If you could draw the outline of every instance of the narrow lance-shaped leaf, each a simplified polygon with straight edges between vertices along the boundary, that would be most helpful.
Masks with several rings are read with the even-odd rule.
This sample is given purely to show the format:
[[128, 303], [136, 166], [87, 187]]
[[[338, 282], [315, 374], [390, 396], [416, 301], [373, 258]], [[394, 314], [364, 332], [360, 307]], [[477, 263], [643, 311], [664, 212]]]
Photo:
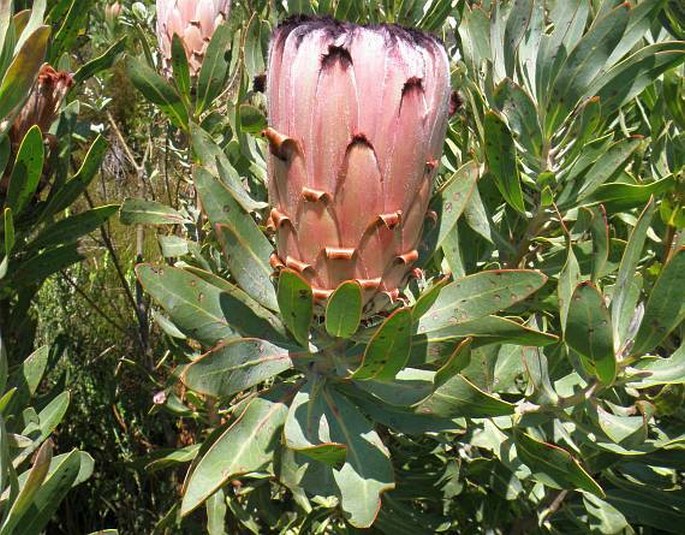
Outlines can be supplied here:
[[631, 353], [638, 355], [652, 349], [656, 346], [685, 319], [685, 246], [673, 253], [669, 261], [664, 265], [660, 274], [653, 287], [646, 305], [643, 320], [635, 340], [635, 344]]
[[[17, 109], [27, 96], [44, 60], [48, 40], [51, 30], [49, 26], [39, 26], [28, 38], [15, 57], [5, 73], [0, 84], [0, 117], [4, 119]], [[4, 129], [0, 129], [0, 135], [4, 133]], [[4, 127], [9, 129], [10, 122]]]
[[654, 212], [655, 204], [651, 198], [639, 218], [630, 236], [621, 261], [613, 293], [611, 305], [612, 321], [614, 333], [614, 341], [617, 346], [624, 342], [620, 318], [624, 316], [633, 316], [630, 310], [634, 309], [636, 303], [631, 302], [628, 298], [630, 294], [630, 286], [631, 280], [635, 275]]
[[215, 228], [216, 235], [222, 247], [230, 272], [240, 286], [258, 302], [271, 310], [276, 310], [278, 306], [272, 278], [272, 270], [267, 260], [274, 249], [252, 217], [220, 180], [204, 169], [197, 167], [193, 170], [193, 177], [202, 208]]
[[11, 208], [15, 215], [19, 215], [32, 199], [40, 182], [42, 173], [44, 156], [43, 137], [39, 127], [35, 125], [29, 129], [20, 145], [10, 177], [5, 206]]
[[614, 49], [624, 33], [628, 20], [630, 6], [625, 2], [617, 7], [600, 19], [594, 21], [590, 29], [573, 48], [563, 65], [552, 87], [551, 103], [547, 128], [551, 132], [586, 93], [588, 88], [596, 76], [601, 72]]
[[584, 282], [577, 286], [571, 299], [571, 304], [568, 314], [567, 325], [565, 336], [566, 343], [580, 355], [583, 365], [587, 372], [595, 376], [604, 384], [609, 384], [613, 382], [617, 371], [617, 367], [613, 343], [611, 318], [602, 295], [596, 287], [590, 282]]
[[425, 249], [430, 252], [440, 247], [448, 235], [454, 228], [473, 192], [477, 181], [479, 172], [478, 165], [474, 162], [469, 162], [457, 170], [451, 178], [431, 202], [431, 208], [437, 213], [438, 223], [427, 232], [423, 239], [427, 244]]
[[60, 188], [53, 194], [51, 191], [46, 208], [41, 215], [42, 218], [48, 218], [71, 205], [87, 188], [98, 172], [108, 146], [106, 139], [102, 136], [98, 135], [91, 145], [78, 171]]
[[183, 100], [189, 101], [191, 86], [189, 66], [184, 45], [178, 34], [174, 34], [172, 39], [171, 50], [171, 61], [173, 72], [173, 79]]
[[535, 477], [544, 484], [556, 488], [563, 488], [580, 489], [602, 498], [604, 494], [603, 490], [571, 454], [558, 446], [540, 441], [523, 432], [515, 431], [514, 436], [518, 456], [533, 472]]
[[569, 243], [567, 247], [567, 257], [566, 262], [559, 275], [557, 291], [559, 302], [559, 309], [562, 331], [565, 332], [566, 328], [568, 313], [571, 306], [571, 298], [580, 278], [580, 268], [571, 244], [569, 238]]
[[187, 110], [178, 92], [163, 78], [143, 62], [130, 58], [127, 65], [127, 70], [132, 83], [150, 102], [158, 106], [162, 112], [164, 112], [175, 125], [181, 128], [187, 128], [189, 119]]
[[521, 213], [525, 213], [525, 208], [517, 158], [517, 153], [511, 133], [502, 119], [494, 111], [488, 111], [484, 117], [485, 139], [485, 153], [489, 170], [495, 181], [497, 187], [504, 198], [514, 209]]
[[121, 207], [120, 218], [121, 222], [126, 225], [145, 224], [155, 225], [166, 224], [182, 224], [190, 221], [173, 208], [155, 201], [140, 199], [126, 199]]
[[197, 90], [197, 113], [201, 113], [219, 94], [225, 88], [225, 84], [231, 60], [231, 55], [230, 46], [232, 35], [229, 25], [224, 23], [217, 27], [207, 48], [200, 72], [198, 77]]

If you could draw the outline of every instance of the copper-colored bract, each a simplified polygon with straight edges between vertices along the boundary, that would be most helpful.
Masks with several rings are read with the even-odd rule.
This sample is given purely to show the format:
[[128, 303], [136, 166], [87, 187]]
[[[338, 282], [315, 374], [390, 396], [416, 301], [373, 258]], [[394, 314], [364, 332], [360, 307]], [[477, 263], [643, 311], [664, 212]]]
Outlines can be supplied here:
[[18, 147], [31, 126], [38, 125], [45, 137], [52, 124], [56, 119], [63, 101], [69, 89], [73, 84], [73, 78], [70, 73], [56, 70], [46, 63], [41, 67], [35, 84], [27, 100], [14, 120], [9, 132], [9, 139], [14, 147]]
[[209, 42], [216, 28], [226, 20], [230, 7], [230, 0], [156, 0], [157, 18], [157, 37], [164, 64], [165, 71], [170, 75], [171, 46], [174, 33], [179, 35], [183, 43], [188, 61], [191, 75], [195, 75], [199, 72]]
[[[417, 248], [444, 139], [450, 97], [448, 56], [440, 42], [430, 35], [393, 25], [363, 27], [327, 19], [301, 17], [287, 20], [277, 28], [271, 43], [267, 79], [269, 127], [263, 132], [270, 144], [269, 167], [269, 196], [278, 218], [271, 215], [280, 263], [294, 268], [310, 281], [316, 299], [324, 299], [344, 280], [357, 279], [363, 288], [367, 309], [376, 310], [382, 294], [394, 301], [418, 257]], [[278, 224], [286, 217], [289, 225]]]

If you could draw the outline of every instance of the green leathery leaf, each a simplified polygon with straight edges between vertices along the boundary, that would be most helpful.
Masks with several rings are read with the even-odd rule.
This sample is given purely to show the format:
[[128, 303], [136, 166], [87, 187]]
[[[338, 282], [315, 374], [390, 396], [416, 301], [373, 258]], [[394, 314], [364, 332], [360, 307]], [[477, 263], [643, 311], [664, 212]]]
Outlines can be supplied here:
[[570, 453], [556, 445], [540, 441], [521, 431], [515, 430], [514, 439], [518, 456], [531, 470], [535, 478], [544, 484], [556, 488], [581, 489], [601, 498], [605, 496], [604, 492], [599, 485]]
[[433, 393], [416, 405], [414, 409], [417, 414], [434, 416], [447, 418], [470, 417], [480, 418], [509, 415], [514, 413], [514, 405], [510, 404], [483, 391], [462, 375], [457, 373], [441, 384], [437, 385]]
[[540, 44], [536, 61], [536, 92], [539, 101], [546, 103], [551, 96], [551, 86], [558, 74], [561, 66], [566, 59], [569, 53], [579, 40], [583, 34], [590, 9], [590, 0], [566, 0], [556, 2], [552, 5], [548, 15], [553, 27], [552, 33], [543, 35]]
[[241, 127], [243, 131], [254, 134], [258, 134], [268, 126], [266, 118], [263, 112], [253, 105], [247, 104], [241, 104], [239, 107], [239, 114]]
[[668, 261], [663, 267], [653, 287], [646, 305], [643, 319], [630, 354], [638, 355], [651, 350], [655, 347], [673, 330], [685, 319], [685, 247], [681, 247], [673, 253]]
[[[266, 207], [267, 203], [255, 201], [251, 198], [241, 182], [238, 174], [231, 165], [225, 153], [212, 139], [210, 135], [195, 123], [190, 123], [190, 130], [192, 147], [196, 157], [205, 169], [214, 176], [220, 177], [220, 183], [246, 211], [251, 212]], [[220, 198], [224, 198], [225, 193], [221, 193]], [[213, 192], [218, 193], [217, 188]]]
[[331, 411], [331, 406], [326, 402], [324, 394], [325, 383], [313, 378], [305, 384], [295, 396], [288, 412], [284, 427], [284, 437], [286, 446], [308, 457], [334, 467], [340, 468], [346, 460], [347, 447], [344, 443], [338, 442], [331, 436], [335, 429], [335, 421], [339, 416]]
[[322, 393], [329, 411], [338, 416], [332, 421], [331, 437], [337, 442], [344, 443], [347, 447], [347, 455], [344, 465], [339, 469], [333, 469], [333, 475], [340, 494], [341, 507], [348, 522], [356, 528], [367, 528], [374, 522], [381, 505], [380, 495], [395, 488], [393, 468], [388, 450], [375, 430], [373, 424], [344, 396], [335, 390], [326, 388]]
[[180, 464], [182, 464], [193, 461], [201, 448], [201, 444], [192, 444], [192, 445], [181, 448], [171, 450], [167, 453], [161, 456], [155, 456], [154, 460], [145, 465], [146, 472], [151, 473]]
[[178, 34], [174, 33], [171, 45], [171, 63], [173, 74], [173, 80], [182, 98], [188, 101], [190, 97], [191, 85], [190, 75], [188, 62], [184, 45], [182, 39]]
[[326, 305], [325, 320], [325, 327], [327, 332], [332, 336], [343, 338], [350, 338], [357, 330], [361, 321], [362, 307], [362, 292], [360, 284], [356, 281], [352, 280], [341, 283], [330, 296]]
[[16, 263], [12, 266], [11, 275], [13, 282], [22, 287], [27, 287], [37, 282], [41, 282], [51, 275], [60, 271], [79, 261], [83, 260], [84, 256], [77, 243], [69, 243], [46, 249], [24, 260], [20, 263]]
[[674, 175], [669, 175], [661, 179], [651, 182], [643, 184], [630, 184], [619, 182], [604, 184], [600, 186], [591, 194], [580, 201], [581, 205], [587, 206], [599, 204], [604, 204], [608, 212], [613, 213], [617, 213], [631, 209], [644, 207], [652, 196], [658, 196], [672, 189], [675, 185]]
[[508, 319], [490, 315], [463, 323], [438, 326], [433, 330], [413, 336], [412, 348], [421, 346], [424, 341], [435, 341], [473, 337], [475, 343], [483, 344], [501, 342], [524, 345], [541, 346], [553, 344], [559, 340], [557, 336], [535, 330]]
[[4, 253], [8, 258], [11, 253], [14, 247], [15, 243], [15, 231], [14, 220], [11, 208], [5, 208], [3, 213], [4, 233]]
[[272, 271], [268, 263], [268, 259], [274, 248], [261, 231], [250, 214], [234, 197], [221, 181], [204, 169], [197, 167], [192, 174], [201, 204], [210, 221], [214, 226], [217, 237], [221, 245], [230, 271], [240, 286], [258, 302], [271, 310], [278, 310], [276, 293], [271, 277]]
[[478, 164], [473, 160], [458, 169], [450, 178], [431, 203], [431, 207], [436, 213], [438, 217], [438, 224], [433, 226], [424, 238], [427, 244], [426, 248], [431, 251], [436, 250], [443, 242], [449, 233], [452, 232], [459, 218], [463, 212], [476, 186], [479, 170]]
[[0, 489], [8, 488], [8, 485], [10, 477], [10, 447], [8, 433], [6, 427], [4, 418], [0, 414]]
[[11, 208], [15, 215], [19, 215], [33, 198], [41, 178], [42, 174], [44, 156], [43, 137], [39, 127], [35, 124], [27, 132], [19, 147], [10, 178], [5, 206]]
[[386, 381], [381, 381], [373, 380], [356, 382], [355, 385], [372, 395], [377, 399], [388, 405], [397, 407], [406, 408], [417, 403], [425, 398], [432, 393], [436, 379], [436, 373], [432, 371], [413, 368], [403, 368], [394, 379]]
[[230, 47], [233, 34], [228, 24], [223, 23], [216, 28], [206, 51], [198, 77], [197, 88], [197, 113], [204, 111], [211, 102], [224, 90], [231, 61], [231, 52]]
[[571, 298], [571, 304], [568, 314], [565, 336], [566, 343], [580, 355], [583, 365], [587, 372], [596, 377], [604, 384], [612, 384], [617, 372], [617, 365], [614, 351], [611, 316], [600, 291], [590, 282], [585, 281], [577, 286]]
[[196, 392], [216, 397], [227, 397], [258, 384], [291, 368], [292, 364], [289, 351], [259, 339], [249, 338], [243, 338], [236, 340], [232, 340], [222, 343], [189, 364], [184, 369], [180, 377], [184, 384]]
[[552, 86], [551, 97], [551, 107], [548, 121], [546, 126], [548, 131], [552, 131], [559, 122], [564, 119], [569, 111], [573, 109], [578, 102], [586, 93], [589, 87], [597, 75], [601, 73], [613, 51], [623, 35], [628, 22], [630, 8], [629, 4], [623, 3], [612, 10], [603, 17], [594, 21], [588, 32], [577, 43], [570, 52]]
[[227, 497], [223, 489], [220, 488], [206, 500], [207, 524], [207, 531], [208, 535], [225, 535], [226, 515], [228, 509], [227, 504]]
[[238, 335], [264, 337], [277, 342], [285, 340], [285, 333], [279, 320], [238, 288], [210, 273], [197, 269], [192, 271], [166, 266], [156, 266], [148, 264], [139, 264], [136, 268], [137, 276], [145, 289], [167, 312], [175, 324], [183, 333], [211, 346], [219, 341], [238, 337]]
[[[48, 403], [39, 413], [39, 423], [36, 429], [41, 433], [33, 438], [35, 442], [39, 443], [48, 438], [61, 422], [68, 409], [71, 400], [69, 391], [63, 391]], [[27, 435], [31, 435], [32, 428], [31, 424], [21, 433]]]
[[298, 343], [303, 347], [308, 347], [309, 331], [313, 316], [313, 299], [312, 288], [301, 275], [290, 269], [283, 269], [279, 275], [277, 298], [280, 311], [284, 322]]
[[385, 380], [393, 379], [406, 364], [410, 355], [412, 334], [411, 329], [412, 321], [411, 308], [402, 308], [393, 312], [381, 325], [372, 338], [365, 350], [360, 367], [353, 373], [352, 378], [358, 380], [366, 380], [370, 379]]
[[668, 358], [655, 357], [653, 358], [643, 358], [635, 364], [635, 382], [631, 382], [630, 386], [638, 389], [651, 387], [660, 385], [677, 384], [685, 384], [685, 343], [682, 343], [680, 347]]
[[158, 106], [163, 113], [171, 120], [173, 124], [182, 129], [187, 129], [189, 120], [188, 112], [180, 95], [172, 85], [166, 80], [146, 64], [134, 58], [129, 58], [127, 62], [127, 71], [131, 81], [136, 88], [152, 103]]
[[93, 231], [103, 224], [106, 220], [117, 212], [119, 205], [112, 204], [98, 207], [66, 218], [59, 221], [53, 225], [48, 227], [44, 230], [30, 242], [29, 247], [34, 249], [51, 246], [57, 244], [73, 243], [83, 236]]
[[525, 299], [545, 284], [547, 277], [540, 272], [528, 270], [492, 270], [485, 271], [458, 279], [443, 288], [435, 302], [418, 322], [418, 333], [424, 333], [477, 319], [508, 308], [512, 305]]
[[51, 441], [46, 441], [39, 450], [34, 460], [33, 465], [23, 486], [21, 487], [17, 496], [8, 512], [0, 529], [0, 535], [10, 535], [15, 532], [17, 525], [25, 516], [29, 511], [31, 505], [34, 498], [41, 488], [47, 476], [53, 452], [53, 446]]
[[434, 381], [437, 386], [441, 385], [445, 383], [460, 372], [469, 365], [471, 357], [471, 352], [472, 338], [467, 338], [462, 341], [459, 344], [445, 362], [436, 373]]
[[72, 0], [71, 4], [65, 16], [60, 20], [50, 19], [54, 23], [61, 24], [55, 34], [54, 40], [50, 49], [50, 60], [53, 65], [57, 62], [59, 55], [69, 52], [74, 46], [78, 37], [88, 25], [87, 20], [95, 4], [95, 0]]
[[685, 42], [679, 41], [667, 41], [652, 44], [641, 48], [633, 54], [610, 69], [596, 80], [588, 90], [588, 93], [596, 94], [601, 98], [602, 108], [605, 113], [611, 113], [638, 95], [665, 72], [672, 69], [685, 62]]
[[677, 508], [665, 498], [672, 493], [658, 490], [653, 490], [643, 485], [635, 485], [625, 488], [606, 488], [606, 501], [612, 505], [622, 513], [630, 520], [638, 524], [655, 528], [663, 532], [677, 534], [681, 532], [683, 515], [682, 508]]
[[[22, 104], [28, 95], [44, 60], [51, 29], [49, 26], [39, 26], [27, 39], [12, 61], [0, 82], [0, 118], [5, 119]], [[4, 132], [0, 129], [0, 135]], [[11, 122], [6, 126], [9, 128]]]
[[493, 111], [487, 111], [484, 118], [485, 140], [485, 154], [488, 168], [494, 179], [496, 186], [508, 204], [521, 213], [525, 213], [525, 207], [517, 158], [517, 153], [511, 132], [499, 115]]
[[601, 147], [596, 155], [588, 154], [589, 160], [592, 164], [574, 176], [576, 171], [580, 166], [581, 158], [565, 178], [567, 185], [557, 199], [557, 203], [560, 208], [567, 208], [587, 198], [592, 194], [602, 185], [622, 171], [635, 152], [645, 143], [641, 137], [618, 140], [607, 148]]
[[518, 142], [524, 146], [531, 155], [539, 156], [542, 148], [542, 132], [535, 103], [525, 90], [507, 77], [495, 89], [494, 98], [496, 106], [507, 119], [508, 123]]
[[271, 271], [264, 261], [272, 251], [272, 247], [248, 214], [234, 214], [231, 224], [219, 224], [215, 226], [215, 231], [231, 273], [242, 289], [260, 304], [271, 310], [278, 310], [277, 296], [271, 277]]
[[17, 392], [15, 399], [21, 404], [25, 404], [35, 393], [44, 375], [47, 365], [49, 353], [49, 347], [45, 345], [38, 348], [22, 362], [21, 366], [14, 371], [10, 376], [8, 380], [8, 388], [17, 387]]
[[533, 390], [532, 394], [530, 398], [537, 403], [544, 405], [556, 405], [559, 397], [551, 383], [547, 358], [543, 351], [535, 347], [524, 347], [522, 350], [522, 357], [523, 365]]
[[58, 189], [54, 195], [51, 193], [46, 207], [41, 216], [47, 218], [68, 207], [85, 191], [98, 172], [105, 155], [109, 144], [103, 136], [98, 135], [91, 145], [79, 169], [62, 187]]
[[[456, 419], [441, 418], [434, 416], [414, 413], [412, 409], [381, 403], [378, 397], [369, 395], [350, 385], [341, 385], [342, 392], [347, 396], [375, 422], [385, 425], [399, 432], [411, 435], [420, 435], [426, 433], [432, 433], [444, 431], [457, 431], [463, 429], [463, 425]], [[373, 388], [374, 383], [371, 381], [362, 383], [366, 386]], [[382, 383], [388, 387], [395, 383]]]
[[426, 289], [420, 294], [415, 303], [412, 310], [412, 316], [416, 321], [423, 316], [433, 305], [437, 299], [441, 291], [449, 282], [449, 277], [445, 276], [433, 283], [430, 287]]
[[239, 417], [221, 432], [190, 471], [184, 484], [181, 513], [184, 517], [202, 504], [218, 489], [231, 479], [246, 473], [267, 470], [272, 461], [274, 452], [278, 445], [280, 432], [284, 424], [288, 409], [284, 402], [269, 393], [252, 399]]
[[83, 82], [89, 79], [95, 75], [111, 68], [120, 56], [126, 49], [126, 36], [120, 38], [115, 42], [104, 52], [100, 55], [92, 59], [77, 69], [73, 76], [74, 84], [78, 86]]
[[562, 331], [565, 332], [566, 328], [568, 314], [571, 304], [571, 297], [576, 287], [580, 280], [580, 268], [569, 239], [567, 250], [567, 259], [559, 275], [557, 288], [557, 292], [559, 303], [559, 309]]
[[625, 332], [621, 332], [621, 317], [632, 317], [636, 303], [629, 299], [630, 294], [631, 282], [635, 276], [654, 213], [656, 208], [654, 200], [650, 199], [641, 214], [629, 238], [620, 263], [617, 277], [613, 292], [611, 304], [612, 321], [614, 332], [614, 341], [623, 344]]
[[173, 208], [156, 201], [134, 198], [129, 198], [124, 200], [120, 212], [120, 221], [125, 225], [147, 224], [151, 225], [174, 224], [190, 223], [189, 219], [185, 217]]
[[604, 274], [609, 256], [610, 241], [609, 236], [609, 229], [606, 211], [602, 205], [589, 208], [591, 215], [591, 220], [590, 229], [592, 237], [592, 280], [596, 283]]
[[515, 69], [518, 50], [522, 40], [529, 29], [535, 2], [532, 0], [514, 0], [511, 6], [507, 19], [504, 34], [504, 55], [506, 74], [513, 77]]

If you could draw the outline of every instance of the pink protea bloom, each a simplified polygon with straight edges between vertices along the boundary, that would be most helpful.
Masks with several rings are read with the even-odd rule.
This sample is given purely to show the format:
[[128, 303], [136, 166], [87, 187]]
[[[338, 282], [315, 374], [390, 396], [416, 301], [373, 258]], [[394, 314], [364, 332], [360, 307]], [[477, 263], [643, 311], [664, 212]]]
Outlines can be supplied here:
[[269, 192], [272, 208], [268, 225], [276, 231], [277, 249], [271, 260], [275, 268], [286, 266], [299, 272], [311, 283], [316, 300], [325, 300], [341, 282], [355, 278], [363, 289], [367, 310], [374, 310], [384, 301], [383, 294], [394, 301], [418, 257], [417, 249], [444, 140], [450, 99], [449, 64], [443, 45], [433, 36], [394, 25], [360, 26], [327, 19], [296, 18], [287, 21], [277, 28], [271, 42], [267, 79], [269, 126], [264, 132], [270, 144], [269, 171]]
[[9, 137], [13, 146], [18, 146], [30, 128], [37, 124], [46, 138], [50, 127], [57, 117], [63, 101], [68, 91], [73, 84], [73, 74], [63, 71], [58, 71], [46, 63], [41, 68], [34, 86], [27, 100], [14, 120], [9, 133]]
[[191, 75], [195, 75], [199, 72], [209, 42], [216, 28], [226, 20], [230, 7], [230, 0], [156, 0], [157, 18], [157, 37], [164, 64], [165, 71], [170, 74], [171, 45], [174, 34], [178, 34], [183, 43], [188, 61]]

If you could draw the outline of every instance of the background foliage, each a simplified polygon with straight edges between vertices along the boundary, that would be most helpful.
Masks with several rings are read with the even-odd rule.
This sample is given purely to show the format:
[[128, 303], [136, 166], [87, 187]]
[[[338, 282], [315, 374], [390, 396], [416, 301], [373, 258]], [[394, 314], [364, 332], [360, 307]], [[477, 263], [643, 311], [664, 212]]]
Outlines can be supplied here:
[[[126, 533], [347, 533], [369, 526], [378, 533], [678, 533], [684, 513], [685, 289], [685, 132], [685, 13], [678, 0], [344, 1], [234, 1], [228, 21], [215, 34], [204, 62], [220, 76], [185, 79], [180, 58], [171, 81], [163, 77], [155, 50], [153, 2], [125, 2], [116, 16], [104, 0], [46, 2], [44, 18], [51, 35], [23, 66], [28, 81], [3, 75], [0, 94], [9, 86], [24, 98], [43, 59], [76, 75], [54, 130], [59, 144], [44, 150], [40, 136], [24, 140], [27, 155], [41, 154], [43, 180], [16, 180], [17, 184], [48, 184], [41, 189], [3, 196], [2, 332], [10, 387], [26, 382], [23, 394], [2, 405], [0, 487], [10, 487], [14, 508], [1, 504], [5, 524], [20, 507], [13, 472], [40, 472], [52, 448], [69, 460], [70, 485], [40, 502], [50, 533], [86, 533], [107, 528]], [[329, 15], [361, 23], [395, 22], [437, 33], [447, 47], [460, 106], [451, 119], [434, 201], [438, 222], [426, 225], [421, 263], [426, 275], [407, 289], [408, 306], [389, 316], [354, 322], [355, 288], [342, 288], [323, 325], [289, 297], [303, 282], [285, 271], [274, 286], [267, 263], [270, 245], [263, 233], [265, 210], [265, 99], [254, 80], [264, 73], [269, 34], [278, 21], [293, 13]], [[306, 423], [313, 417], [329, 422], [330, 436], [312, 436]], [[55, 210], [54, 198], [68, 183], [77, 186]], [[69, 232], [42, 234], [80, 216]], [[319, 355], [309, 355], [305, 338], [311, 329]], [[45, 4], [16, 0], [14, 12]], [[2, 453], [10, 436], [11, 467]], [[49, 488], [50, 475], [44, 474], [36, 488]], [[1, 169], [15, 161], [0, 151]], [[12, 173], [35, 173], [12, 164]], [[15, 198], [34, 199], [17, 209]]]

